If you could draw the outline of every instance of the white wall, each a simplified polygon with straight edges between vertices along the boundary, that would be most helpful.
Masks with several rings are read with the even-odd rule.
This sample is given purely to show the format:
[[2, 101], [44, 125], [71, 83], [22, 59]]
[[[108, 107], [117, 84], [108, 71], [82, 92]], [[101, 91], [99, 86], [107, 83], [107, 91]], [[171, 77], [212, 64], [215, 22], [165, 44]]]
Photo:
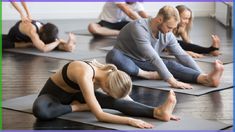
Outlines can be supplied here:
[[[34, 19], [65, 19], [84, 18], [97, 18], [102, 9], [104, 2], [28, 2], [27, 4], [29, 8]], [[174, 6], [179, 4], [183, 4], [191, 8], [194, 13], [194, 16], [208, 16], [215, 13], [215, 4], [212, 2], [181, 2], [173, 2], [175, 3], [169, 2], [144, 2], [143, 4], [146, 10], [150, 15], [155, 16], [157, 12], [162, 6], [166, 5], [170, 5]], [[2, 19], [5, 20], [16, 20], [20, 18], [19, 15], [9, 2], [3, 2], [2, 5]]]

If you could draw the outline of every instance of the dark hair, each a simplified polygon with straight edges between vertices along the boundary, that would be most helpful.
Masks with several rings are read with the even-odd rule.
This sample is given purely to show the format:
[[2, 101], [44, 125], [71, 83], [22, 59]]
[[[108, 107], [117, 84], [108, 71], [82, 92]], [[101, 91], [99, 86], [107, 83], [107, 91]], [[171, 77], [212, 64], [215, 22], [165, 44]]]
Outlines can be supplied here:
[[46, 23], [46, 24], [42, 26], [39, 32], [39, 36], [42, 41], [46, 44], [48, 44], [54, 42], [58, 37], [58, 30], [57, 26], [51, 23]]

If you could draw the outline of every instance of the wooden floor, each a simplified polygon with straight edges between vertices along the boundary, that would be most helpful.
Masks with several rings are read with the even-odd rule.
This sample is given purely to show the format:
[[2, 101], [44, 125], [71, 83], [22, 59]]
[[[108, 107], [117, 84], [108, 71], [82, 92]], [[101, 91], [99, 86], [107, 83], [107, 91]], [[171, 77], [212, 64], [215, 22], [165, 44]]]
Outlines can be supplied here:
[[[49, 58], [5, 52], [3, 52], [2, 61], [2, 99], [4, 100], [36, 93], [38, 93], [48, 78], [52, 74], [47, 71], [56, 69], [62, 66], [69, 61]], [[194, 96], [182, 94], [176, 94], [177, 99], [178, 101], [174, 112], [177, 114], [182, 114], [199, 118], [219, 121], [224, 123], [233, 124], [233, 89], [228, 89], [226, 90], [220, 91], [200, 96]], [[63, 129], [75, 130], [107, 129], [100, 127], [94, 126], [81, 123], [58, 119], [46, 122], [38, 121], [33, 115], [6, 109], [2, 109], [3, 123], [3, 129], [16, 129], [23, 130], [30, 129], [44, 130], [51, 129], [58, 130]], [[219, 34], [222, 40], [222, 47], [232, 47], [232, 35], [231, 30], [227, 29], [213, 19], [205, 18], [196, 18], [194, 24], [192, 36], [194, 42], [201, 42], [207, 46], [210, 44], [209, 34]], [[153, 106], [156, 106], [164, 102], [167, 92], [140, 87], [134, 87], [130, 97], [139, 102]], [[84, 28], [87, 24], [88, 20], [72, 20], [67, 23], [64, 19], [59, 21], [52, 21], [60, 27], [61, 34], [59, 35], [63, 37], [65, 36], [64, 32]], [[81, 42], [89, 40], [89, 44], [87, 44], [90, 50], [95, 50], [99, 47], [105, 46], [114, 44], [111, 39], [104, 39], [98, 40], [88, 37], [78, 36], [78, 48], [85, 47]], [[7, 21], [3, 23], [3, 33], [7, 33], [8, 29], [15, 22]], [[198, 63], [205, 69], [210, 70], [210, 65], [206, 63]], [[104, 58], [98, 58], [98, 61], [104, 62]], [[233, 71], [231, 67], [231, 78]], [[233, 128], [227, 128], [231, 130]]]

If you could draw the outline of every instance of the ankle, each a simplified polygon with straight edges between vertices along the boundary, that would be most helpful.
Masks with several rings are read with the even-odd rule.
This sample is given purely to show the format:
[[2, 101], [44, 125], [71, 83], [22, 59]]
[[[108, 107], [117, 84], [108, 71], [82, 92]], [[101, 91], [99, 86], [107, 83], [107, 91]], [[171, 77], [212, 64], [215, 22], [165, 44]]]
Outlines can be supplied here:
[[209, 79], [209, 75], [207, 74], [202, 74], [198, 76], [197, 81], [199, 84], [208, 85], [210, 81]]
[[164, 112], [161, 108], [157, 107], [155, 109], [154, 107], [153, 117], [156, 119], [163, 121], [169, 121], [170, 119], [170, 114], [165, 111]]
[[153, 115], [154, 118], [158, 119], [158, 116], [160, 112], [159, 107], [155, 107], [157, 108], [154, 108]]

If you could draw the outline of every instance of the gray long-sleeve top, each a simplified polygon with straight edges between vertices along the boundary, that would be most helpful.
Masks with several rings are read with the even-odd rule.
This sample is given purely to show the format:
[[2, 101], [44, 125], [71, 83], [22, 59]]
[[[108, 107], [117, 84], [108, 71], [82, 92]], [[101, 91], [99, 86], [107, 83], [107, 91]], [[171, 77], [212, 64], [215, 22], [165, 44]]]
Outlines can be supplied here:
[[163, 33], [159, 32], [158, 37], [158, 39], [152, 36], [152, 31], [150, 28], [150, 24], [151, 18], [147, 18], [149, 19], [141, 19], [131, 22], [122, 29], [117, 39], [117, 42], [114, 48], [121, 50], [124, 54], [135, 59], [144, 61], [148, 60], [149, 61], [155, 66], [156, 70], [164, 80], [168, 80], [172, 75], [167, 68], [160, 56], [163, 50], [163, 49], [167, 48], [176, 58], [180, 63], [186, 66], [201, 72], [201, 70], [194, 60], [181, 48], [172, 32], [170, 32], [164, 35]]

